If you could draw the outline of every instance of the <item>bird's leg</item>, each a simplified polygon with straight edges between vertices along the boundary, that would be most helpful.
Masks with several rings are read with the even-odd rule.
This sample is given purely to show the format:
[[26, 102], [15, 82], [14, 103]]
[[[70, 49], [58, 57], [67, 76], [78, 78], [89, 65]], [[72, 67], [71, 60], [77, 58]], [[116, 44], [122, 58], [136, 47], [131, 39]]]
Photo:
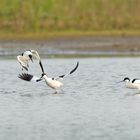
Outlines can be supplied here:
[[133, 95], [140, 95], [140, 91], [138, 91], [138, 92]]
[[60, 89], [62, 94], [64, 94], [64, 90], [62, 88]]
[[58, 93], [56, 89], [55, 90], [54, 94], [57, 94]]

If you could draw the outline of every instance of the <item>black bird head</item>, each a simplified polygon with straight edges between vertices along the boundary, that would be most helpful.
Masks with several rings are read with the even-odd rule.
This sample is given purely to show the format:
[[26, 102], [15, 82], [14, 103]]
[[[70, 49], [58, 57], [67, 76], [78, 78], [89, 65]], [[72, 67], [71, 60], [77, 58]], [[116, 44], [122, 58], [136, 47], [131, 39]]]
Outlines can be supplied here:
[[46, 73], [42, 73], [40, 78], [43, 78], [44, 75], [48, 76], [47, 75]]
[[122, 80], [125, 81], [130, 81], [130, 78], [126, 77]]
[[130, 78], [126, 77], [121, 81], [117, 82], [118, 83], [125, 82], [129, 82], [130, 80]]
[[40, 78], [37, 80], [36, 81], [38, 82], [42, 80], [43, 80], [43, 76], [47, 74], [43, 73], [42, 73]]
[[29, 55], [30, 60], [33, 62], [32, 55]]

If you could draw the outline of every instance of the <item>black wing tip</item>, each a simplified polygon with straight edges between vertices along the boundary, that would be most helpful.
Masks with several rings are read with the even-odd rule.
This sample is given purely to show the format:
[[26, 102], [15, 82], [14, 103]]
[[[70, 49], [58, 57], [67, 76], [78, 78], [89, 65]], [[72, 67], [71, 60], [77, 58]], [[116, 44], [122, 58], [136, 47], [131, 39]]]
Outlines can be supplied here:
[[62, 75], [60, 76], [58, 77], [61, 78], [62, 78], [66, 75]]
[[77, 68], [79, 65], [79, 61], [77, 61]]
[[18, 77], [19, 78], [26, 81], [31, 81], [31, 80], [33, 77], [33, 75], [26, 73], [21, 73], [23, 74], [19, 74]]
[[77, 63], [75, 67], [75, 71], [77, 69], [79, 65], [79, 61], [77, 61]]
[[74, 71], [75, 72], [79, 65], [79, 61], [77, 61], [77, 63], [75, 67], [70, 73], [71, 75]]
[[28, 70], [28, 68], [24, 66], [22, 66], [24, 70], [25, 69], [27, 72]]
[[40, 68], [41, 66], [42, 73], [44, 73], [44, 70], [41, 60], [39, 62]]

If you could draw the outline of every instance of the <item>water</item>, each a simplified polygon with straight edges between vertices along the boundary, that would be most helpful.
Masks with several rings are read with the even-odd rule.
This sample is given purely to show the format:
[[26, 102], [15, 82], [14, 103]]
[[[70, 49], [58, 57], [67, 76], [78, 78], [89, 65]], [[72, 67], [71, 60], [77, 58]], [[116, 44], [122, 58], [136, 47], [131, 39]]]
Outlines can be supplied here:
[[[0, 83], [0, 140], [94, 140], [125, 140], [123, 139], [132, 140], [139, 140], [140, 134], [140, 96], [134, 94], [138, 91], [125, 88], [123, 84], [115, 84], [127, 76], [131, 78], [140, 78], [140, 58], [101, 58], [81, 59], [75, 58], [77, 59], [43, 59], [43, 62], [45, 69], [50, 76], [55, 76], [63, 74], [72, 69], [76, 64], [78, 59], [80, 63], [79, 69], [72, 75], [64, 79], [64, 94], [52, 94], [55, 92], [44, 84], [46, 83], [28, 83], [17, 78], [17, 76], [21, 71], [20, 67], [16, 60], [0, 60], [0, 76], [1, 74]], [[31, 63], [31, 67], [29, 73], [40, 76], [40, 69], [36, 63]]]

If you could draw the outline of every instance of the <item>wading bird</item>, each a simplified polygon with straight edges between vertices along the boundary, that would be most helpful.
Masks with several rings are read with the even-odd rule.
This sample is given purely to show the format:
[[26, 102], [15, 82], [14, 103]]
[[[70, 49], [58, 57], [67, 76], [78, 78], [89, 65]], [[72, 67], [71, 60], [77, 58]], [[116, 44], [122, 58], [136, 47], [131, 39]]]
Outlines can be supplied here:
[[47, 77], [49, 76], [45, 73], [44, 72], [43, 66], [41, 66], [42, 72], [42, 74], [40, 78], [37, 77], [30, 74], [24, 73], [20, 74], [18, 77], [23, 80], [28, 81], [33, 81], [38, 82], [44, 80], [49, 87], [55, 90], [55, 93], [57, 93], [57, 89], [61, 89], [61, 88], [63, 85], [63, 83], [58, 80], [62, 79], [67, 76], [73, 74], [71, 73], [75, 72], [79, 65], [79, 62], [77, 62], [77, 63], [74, 69], [73, 69], [68, 73], [64, 75], [61, 75], [55, 78], [53, 78]]
[[127, 88], [136, 89], [140, 90], [140, 79], [131, 79], [127, 77], [126, 77], [123, 79], [124, 80], [119, 82], [125, 82], [125, 85]]
[[19, 55], [18, 54], [17, 59], [21, 65], [22, 67], [22, 71], [24, 69], [28, 71], [29, 65], [29, 63], [30, 59], [33, 63], [33, 58], [34, 58], [38, 60], [40, 65], [42, 68], [43, 69], [41, 60], [39, 55], [37, 51], [35, 50], [28, 50], [23, 53], [21, 54], [23, 55]]

